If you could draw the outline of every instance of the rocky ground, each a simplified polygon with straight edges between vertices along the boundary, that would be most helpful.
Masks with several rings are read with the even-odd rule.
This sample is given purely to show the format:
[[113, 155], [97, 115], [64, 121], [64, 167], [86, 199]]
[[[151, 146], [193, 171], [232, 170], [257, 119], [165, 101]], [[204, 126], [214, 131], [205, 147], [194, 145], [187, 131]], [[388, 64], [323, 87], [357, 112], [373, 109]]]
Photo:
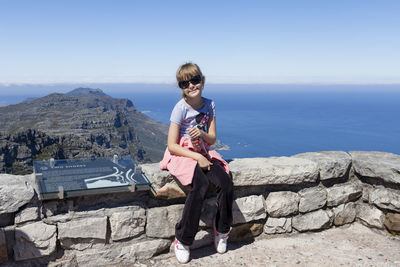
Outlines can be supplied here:
[[[192, 251], [190, 262], [184, 266], [292, 266], [400, 266], [400, 236], [389, 236], [385, 233], [372, 230], [358, 223], [338, 228], [334, 228], [321, 232], [286, 235], [280, 235], [268, 238], [260, 237], [255, 240], [245, 243], [235, 243], [229, 244], [229, 251], [224, 255], [217, 254], [212, 246], [202, 248]], [[137, 262], [135, 265], [140, 266], [162, 266], [162, 267], [179, 265], [172, 252], [168, 254], [161, 255], [148, 261]]]

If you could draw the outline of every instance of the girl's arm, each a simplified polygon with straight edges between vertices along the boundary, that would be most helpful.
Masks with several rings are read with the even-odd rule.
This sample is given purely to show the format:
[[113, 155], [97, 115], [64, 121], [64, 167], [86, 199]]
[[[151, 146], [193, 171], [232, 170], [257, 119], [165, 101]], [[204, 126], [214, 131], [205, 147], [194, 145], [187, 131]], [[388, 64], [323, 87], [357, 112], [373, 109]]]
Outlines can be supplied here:
[[201, 168], [209, 170], [212, 163], [207, 160], [204, 156], [199, 153], [195, 152], [183, 147], [178, 144], [179, 132], [180, 125], [176, 123], [170, 121], [170, 125], [168, 135], [168, 150], [172, 153], [176, 155], [192, 158], [192, 159], [196, 160]]
[[208, 143], [209, 145], [213, 145], [215, 143], [216, 139], [216, 117], [214, 117], [210, 119], [208, 123], [208, 132], [201, 130], [196, 127], [189, 129], [188, 134], [189, 132], [190, 137], [193, 138], [202, 137], [204, 141]]

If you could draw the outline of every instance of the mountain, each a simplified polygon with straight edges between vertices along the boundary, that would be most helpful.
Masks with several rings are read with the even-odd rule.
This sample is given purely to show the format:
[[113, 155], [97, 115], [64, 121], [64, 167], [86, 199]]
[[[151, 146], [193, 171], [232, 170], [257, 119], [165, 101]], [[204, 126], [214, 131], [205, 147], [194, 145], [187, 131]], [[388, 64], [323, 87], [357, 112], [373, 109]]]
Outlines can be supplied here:
[[66, 94], [54, 93], [47, 96], [18, 104], [0, 107], [0, 172], [6, 172], [16, 174], [32, 173], [32, 161], [53, 158], [58, 159], [92, 157], [98, 157], [130, 154], [137, 162], [155, 162], [161, 160], [166, 145], [168, 126], [154, 120], [137, 110], [130, 100], [112, 98], [99, 89], [83, 88], [78, 88]]

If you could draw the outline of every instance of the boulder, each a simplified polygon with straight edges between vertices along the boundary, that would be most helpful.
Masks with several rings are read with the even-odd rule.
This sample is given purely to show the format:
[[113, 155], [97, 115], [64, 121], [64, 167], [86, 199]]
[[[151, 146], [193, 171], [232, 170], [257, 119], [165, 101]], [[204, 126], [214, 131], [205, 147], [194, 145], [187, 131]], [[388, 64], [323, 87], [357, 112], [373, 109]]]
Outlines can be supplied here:
[[370, 192], [369, 197], [369, 202], [380, 208], [389, 210], [400, 213], [400, 191], [398, 190], [394, 190], [383, 188], [378, 188]]
[[316, 210], [321, 208], [324, 207], [327, 201], [327, 192], [325, 188], [323, 187], [314, 187], [310, 188], [307, 188], [300, 191], [298, 193], [300, 197], [299, 204], [299, 212], [304, 213]]
[[338, 184], [337, 184], [329, 188], [327, 188], [327, 206], [330, 207], [336, 206], [352, 201], [354, 201], [361, 197], [363, 191], [361, 186], [355, 183], [349, 182], [350, 183]]
[[[26, 181], [28, 180], [25, 176], [21, 176], [4, 174], [0, 174], [0, 215], [6, 213], [12, 213], [17, 211], [22, 206], [30, 202], [34, 195], [34, 190], [31, 184]], [[33, 175], [26, 175], [31, 176]]]
[[267, 220], [266, 224], [264, 226], [264, 232], [267, 234], [273, 234], [288, 233], [292, 231], [292, 218], [275, 218], [269, 217]]
[[335, 216], [333, 221], [334, 225], [338, 226], [354, 222], [355, 219], [357, 214], [357, 207], [356, 203], [352, 202], [346, 204], [342, 204], [335, 208], [333, 210]]
[[182, 203], [177, 205], [173, 205], [164, 207], [160, 207], [152, 208], [147, 211], [147, 217], [146, 234], [148, 237], [161, 238], [172, 238], [175, 234], [175, 227], [176, 223], [180, 220], [184, 206]]
[[263, 224], [259, 223], [246, 223], [248, 224], [244, 224], [232, 227], [231, 231], [229, 235], [229, 242], [239, 242], [247, 240], [259, 235], [263, 232]]
[[300, 232], [317, 230], [329, 228], [330, 227], [332, 223], [332, 219], [330, 215], [327, 211], [323, 210], [318, 210], [312, 212], [300, 215], [298, 215], [292, 218], [292, 227], [298, 231]]
[[298, 154], [292, 157], [307, 159], [317, 163], [319, 171], [320, 176], [320, 180], [326, 180], [330, 179], [343, 177], [346, 173], [351, 163], [351, 159], [350, 155], [345, 152], [341, 151], [323, 151], [319, 152], [310, 152]]
[[110, 218], [111, 235], [112, 241], [116, 241], [137, 236], [145, 232], [146, 216], [146, 211], [143, 209], [141, 209], [136, 211], [130, 210], [119, 212], [113, 213]]
[[382, 229], [384, 228], [383, 224], [385, 219], [385, 216], [383, 212], [377, 208], [373, 206], [363, 203], [361, 203], [357, 205], [357, 216], [363, 224], [369, 227], [373, 227], [375, 228]]
[[235, 159], [229, 164], [233, 177], [234, 186], [258, 186], [267, 185], [290, 184], [298, 184], [316, 182], [318, 178], [319, 169], [316, 163], [306, 159], [290, 157], [271, 157], [267, 158], [247, 158]]
[[350, 151], [349, 153], [352, 158], [352, 162], [355, 172], [361, 176], [366, 177], [375, 178], [388, 183], [400, 184], [400, 156], [395, 154], [383, 152], [371, 151]]
[[239, 198], [234, 201], [232, 210], [233, 214], [233, 224], [238, 224], [266, 218], [266, 212], [264, 206], [264, 200], [263, 196], [250, 195], [252, 196]]
[[161, 170], [158, 163], [152, 163], [150, 164], [141, 164], [142, 170], [151, 183], [151, 188], [153, 193], [156, 198], [165, 199], [170, 199], [186, 197], [185, 193], [178, 184], [175, 180], [173, 176], [166, 170]]
[[0, 228], [0, 264], [3, 263], [7, 262], [8, 260], [7, 246], [6, 241], [6, 237], [4, 232], [3, 229]]
[[49, 255], [56, 250], [57, 230], [56, 226], [52, 225], [48, 225], [42, 222], [36, 222], [15, 228], [15, 240], [16, 244], [14, 246], [14, 257], [15, 261], [19, 261], [37, 258]]
[[279, 192], [270, 192], [265, 201], [266, 205], [266, 210], [269, 216], [274, 217], [282, 217], [298, 213], [299, 207], [299, 202], [300, 198], [298, 194], [293, 192], [287, 191], [283, 191]]
[[391, 213], [387, 213], [385, 219], [384, 224], [387, 228], [390, 231], [399, 232], [400, 234], [400, 214]]

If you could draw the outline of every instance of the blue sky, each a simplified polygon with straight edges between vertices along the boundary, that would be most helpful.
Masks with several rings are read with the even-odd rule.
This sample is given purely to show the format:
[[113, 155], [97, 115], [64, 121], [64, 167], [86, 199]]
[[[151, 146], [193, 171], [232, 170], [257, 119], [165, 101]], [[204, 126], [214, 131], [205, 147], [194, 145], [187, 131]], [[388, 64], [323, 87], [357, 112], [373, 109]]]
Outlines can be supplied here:
[[0, 0], [0, 83], [69, 83], [91, 82], [95, 83], [120, 82], [173, 83], [175, 72], [180, 64], [191, 61], [199, 64], [210, 83], [400, 83], [400, 1], [339, 0], [323, 1], [250, 1], [105, 1], [99, 0], [39, 1]]

